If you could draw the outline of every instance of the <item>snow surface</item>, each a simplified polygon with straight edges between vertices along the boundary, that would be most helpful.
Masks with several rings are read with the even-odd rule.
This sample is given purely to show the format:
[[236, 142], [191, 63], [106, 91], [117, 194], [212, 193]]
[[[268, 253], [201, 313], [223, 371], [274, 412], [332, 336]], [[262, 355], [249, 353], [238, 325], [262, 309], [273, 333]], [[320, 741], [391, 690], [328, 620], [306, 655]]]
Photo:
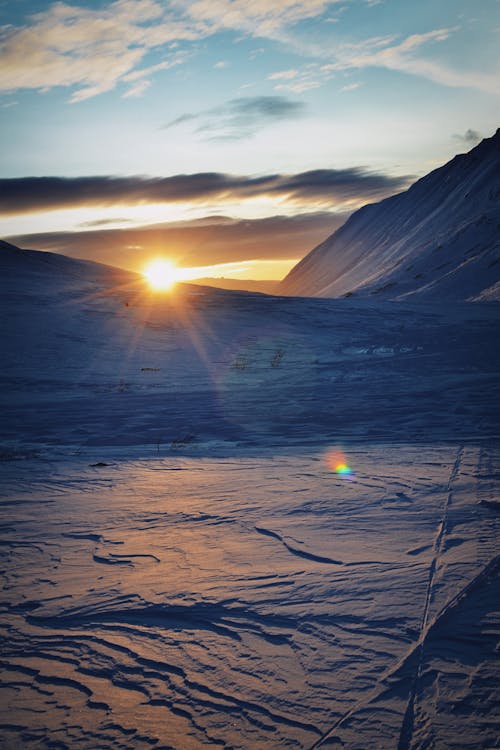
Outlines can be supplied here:
[[[150, 294], [143, 280], [132, 274], [47, 253], [24, 252], [4, 243], [0, 249], [2, 344], [0, 454], [2, 593], [0, 605], [1, 665], [0, 738], [4, 748], [225, 748], [480, 749], [498, 747], [500, 726], [495, 655], [499, 630], [498, 541], [499, 305], [485, 302], [441, 306], [367, 301], [283, 298], [182, 285], [172, 294]], [[342, 457], [353, 469], [341, 477], [333, 469]]]
[[346, 223], [295, 266], [279, 286], [282, 294], [328, 297], [373, 295], [377, 298], [451, 300], [500, 299], [500, 128], [493, 137], [484, 140], [467, 154], [458, 155], [451, 161], [415, 183], [408, 191], [363, 208], [353, 214]]

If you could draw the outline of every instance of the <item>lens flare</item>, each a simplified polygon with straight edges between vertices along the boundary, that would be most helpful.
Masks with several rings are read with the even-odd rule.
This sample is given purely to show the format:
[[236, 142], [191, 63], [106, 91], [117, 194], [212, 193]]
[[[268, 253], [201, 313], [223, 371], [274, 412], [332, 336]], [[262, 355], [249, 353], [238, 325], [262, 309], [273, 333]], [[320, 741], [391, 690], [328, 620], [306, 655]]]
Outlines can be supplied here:
[[348, 475], [352, 474], [352, 470], [347, 464], [343, 463], [339, 463], [335, 468], [335, 472], [338, 474], [343, 475]]
[[331, 449], [326, 455], [326, 461], [329, 469], [340, 476], [347, 477], [353, 475], [353, 470], [349, 465], [343, 451], [339, 449]]

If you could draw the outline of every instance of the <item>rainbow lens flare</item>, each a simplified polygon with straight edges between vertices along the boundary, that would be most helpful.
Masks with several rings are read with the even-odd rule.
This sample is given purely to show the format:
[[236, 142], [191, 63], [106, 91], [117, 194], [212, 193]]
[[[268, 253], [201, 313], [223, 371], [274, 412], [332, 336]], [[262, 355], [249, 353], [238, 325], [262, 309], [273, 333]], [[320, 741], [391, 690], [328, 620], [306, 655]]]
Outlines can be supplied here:
[[328, 467], [331, 471], [342, 477], [350, 477], [354, 476], [353, 470], [349, 465], [343, 451], [339, 448], [329, 449], [325, 456]]
[[345, 463], [340, 463], [335, 466], [335, 473], [339, 474], [340, 475], [351, 475], [352, 473], [352, 469]]

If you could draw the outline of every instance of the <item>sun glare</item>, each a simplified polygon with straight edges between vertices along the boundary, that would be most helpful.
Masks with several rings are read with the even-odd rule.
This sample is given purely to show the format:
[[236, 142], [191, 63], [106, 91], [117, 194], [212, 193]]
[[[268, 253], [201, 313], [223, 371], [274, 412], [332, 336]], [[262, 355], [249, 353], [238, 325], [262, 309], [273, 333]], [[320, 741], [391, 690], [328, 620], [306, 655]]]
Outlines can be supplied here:
[[156, 290], [167, 290], [173, 287], [179, 279], [179, 270], [172, 262], [165, 260], [156, 260], [149, 263], [144, 270], [144, 275], [152, 288]]

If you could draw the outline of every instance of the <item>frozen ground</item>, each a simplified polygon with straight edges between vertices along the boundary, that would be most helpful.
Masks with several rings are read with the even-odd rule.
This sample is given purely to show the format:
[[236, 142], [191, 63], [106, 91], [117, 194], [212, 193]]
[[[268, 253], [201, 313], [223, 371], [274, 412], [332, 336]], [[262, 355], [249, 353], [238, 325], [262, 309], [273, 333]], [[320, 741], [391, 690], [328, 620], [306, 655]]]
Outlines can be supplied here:
[[[498, 306], [485, 304], [439, 307], [263, 297], [186, 286], [169, 297], [154, 297], [131, 275], [56, 258], [5, 251], [1, 258], [3, 340], [1, 450], [2, 563], [0, 733], [4, 748], [220, 748], [482, 749], [499, 747], [497, 647], [498, 635]], [[340, 477], [332, 469], [342, 458], [352, 467], [353, 474]]]
[[352, 448], [348, 454], [356, 476], [342, 479], [330, 471], [324, 450], [226, 459], [174, 457], [116, 462], [106, 466], [88, 466], [82, 462], [7, 464], [4, 471], [5, 519], [2, 531], [3, 567], [2, 663], [3, 680], [1, 720], [5, 747], [218, 747], [481, 748], [498, 746], [498, 705], [495, 701], [494, 651], [498, 628], [497, 511], [481, 501], [490, 499], [495, 453], [485, 448], [404, 444]]

